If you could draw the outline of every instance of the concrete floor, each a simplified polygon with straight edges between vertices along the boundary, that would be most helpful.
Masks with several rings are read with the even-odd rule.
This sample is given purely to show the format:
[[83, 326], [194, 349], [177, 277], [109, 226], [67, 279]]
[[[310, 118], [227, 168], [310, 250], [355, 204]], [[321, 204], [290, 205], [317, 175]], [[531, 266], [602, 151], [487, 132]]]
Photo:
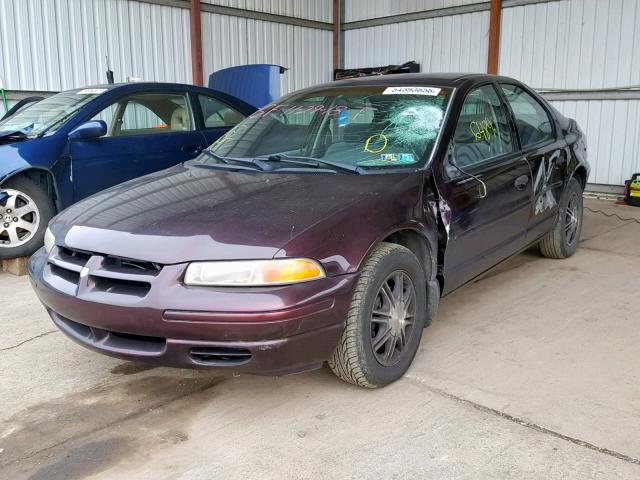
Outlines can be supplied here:
[[[89, 478], [107, 479], [322, 478], [545, 479], [640, 479], [640, 329], [638, 325], [638, 275], [640, 271], [640, 224], [587, 211], [581, 245], [575, 257], [562, 261], [544, 259], [528, 251], [444, 300], [435, 323], [425, 331], [414, 365], [402, 380], [380, 391], [364, 391], [337, 381], [327, 369], [283, 378], [266, 378], [158, 368], [112, 359], [84, 350], [57, 332], [31, 292], [27, 279], [0, 274], [2, 298], [0, 348], [0, 478], [69, 479]], [[598, 201], [587, 201], [588, 208], [640, 220], [640, 210]]]

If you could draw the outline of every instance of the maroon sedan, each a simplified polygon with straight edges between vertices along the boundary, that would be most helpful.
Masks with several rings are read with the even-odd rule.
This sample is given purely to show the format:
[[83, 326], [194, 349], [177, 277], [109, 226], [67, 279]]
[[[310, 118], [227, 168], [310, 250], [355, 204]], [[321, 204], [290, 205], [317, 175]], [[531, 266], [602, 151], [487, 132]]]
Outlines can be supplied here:
[[317, 368], [326, 362], [341, 379], [366, 387], [380, 387], [397, 379], [407, 370], [418, 348], [423, 328], [432, 321], [440, 298], [504, 260], [537, 243], [546, 257], [566, 258], [575, 252], [582, 224], [582, 192], [589, 174], [584, 137], [575, 121], [564, 117], [532, 90], [513, 79], [483, 75], [423, 75], [411, 74], [341, 81], [293, 93], [251, 115], [193, 161], [116, 186], [76, 204], [51, 221], [44, 246], [29, 261], [32, 285], [57, 326], [73, 340], [93, 350], [117, 357], [179, 367], [215, 367], [247, 372], [277, 375]]

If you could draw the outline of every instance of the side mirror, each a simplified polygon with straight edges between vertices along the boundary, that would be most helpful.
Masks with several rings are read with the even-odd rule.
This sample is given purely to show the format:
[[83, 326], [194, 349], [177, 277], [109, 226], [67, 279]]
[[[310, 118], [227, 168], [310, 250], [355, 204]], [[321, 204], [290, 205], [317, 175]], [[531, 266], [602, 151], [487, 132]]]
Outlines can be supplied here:
[[94, 121], [89, 121], [82, 124], [77, 127], [68, 134], [68, 138], [71, 140], [78, 139], [86, 139], [97, 138], [103, 136], [107, 133], [107, 126], [105, 121], [101, 120], [92, 120]]

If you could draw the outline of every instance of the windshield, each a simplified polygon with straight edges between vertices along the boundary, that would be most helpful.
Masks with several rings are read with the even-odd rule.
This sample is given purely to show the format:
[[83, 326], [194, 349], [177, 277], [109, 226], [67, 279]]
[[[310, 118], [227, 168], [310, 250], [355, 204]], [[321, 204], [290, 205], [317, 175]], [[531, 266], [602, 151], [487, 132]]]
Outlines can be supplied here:
[[57, 129], [69, 118], [88, 102], [106, 90], [102, 89], [86, 89], [63, 92], [49, 97], [27, 107], [0, 123], [0, 132], [23, 130], [30, 137], [34, 137], [43, 133]]
[[334, 88], [308, 93], [293, 94], [257, 111], [215, 142], [209, 149], [216, 157], [264, 159], [268, 160], [295, 159], [316, 160], [365, 169], [370, 168], [419, 167], [429, 160], [451, 96], [451, 88], [421, 87], [367, 87]]

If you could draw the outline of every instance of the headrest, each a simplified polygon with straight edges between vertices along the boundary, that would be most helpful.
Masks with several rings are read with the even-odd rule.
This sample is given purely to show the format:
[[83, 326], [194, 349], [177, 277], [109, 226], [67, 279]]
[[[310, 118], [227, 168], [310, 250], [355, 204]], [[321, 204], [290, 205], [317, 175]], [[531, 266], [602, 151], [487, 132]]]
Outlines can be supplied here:
[[171, 122], [170, 129], [180, 131], [186, 131], [190, 129], [190, 121], [188, 113], [185, 108], [176, 108], [172, 114], [171, 118]]

